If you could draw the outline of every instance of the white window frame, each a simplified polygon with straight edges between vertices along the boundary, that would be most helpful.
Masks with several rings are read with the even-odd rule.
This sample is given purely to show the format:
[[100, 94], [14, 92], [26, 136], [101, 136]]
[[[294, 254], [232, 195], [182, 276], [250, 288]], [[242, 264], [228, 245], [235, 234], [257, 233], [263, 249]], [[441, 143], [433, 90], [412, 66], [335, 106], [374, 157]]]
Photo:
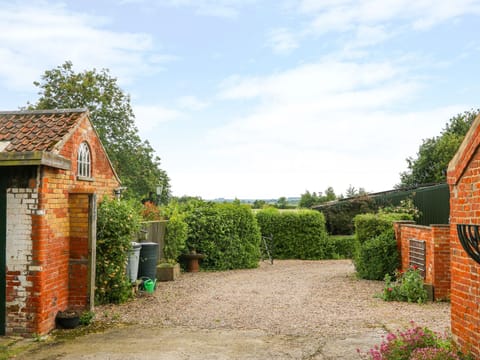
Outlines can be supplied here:
[[90, 148], [87, 142], [82, 142], [78, 148], [77, 163], [77, 178], [82, 179], [92, 179], [92, 161]]

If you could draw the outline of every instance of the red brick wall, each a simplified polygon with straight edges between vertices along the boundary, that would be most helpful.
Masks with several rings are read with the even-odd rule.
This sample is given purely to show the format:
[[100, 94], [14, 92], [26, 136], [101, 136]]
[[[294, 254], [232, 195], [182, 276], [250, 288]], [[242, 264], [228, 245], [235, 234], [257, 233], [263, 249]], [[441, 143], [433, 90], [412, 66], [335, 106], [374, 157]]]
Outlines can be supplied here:
[[458, 224], [480, 224], [480, 154], [479, 150], [480, 140], [480, 117], [477, 117], [455, 157], [450, 162], [447, 175], [447, 180], [450, 186], [450, 212], [451, 262], [451, 326], [454, 337], [464, 350], [470, 350], [476, 358], [480, 358], [480, 271], [480, 265], [470, 258], [462, 247], [459, 241], [456, 226]]
[[441, 225], [421, 226], [410, 223], [398, 222], [395, 225], [395, 231], [401, 255], [401, 266], [404, 271], [409, 268], [409, 243], [411, 239], [425, 241], [426, 245], [425, 270], [425, 283], [433, 285], [434, 289], [434, 295], [436, 300], [449, 298], [450, 292], [450, 229], [449, 225]]
[[[88, 194], [97, 194], [97, 199], [101, 200], [104, 195], [113, 196], [113, 190], [120, 185], [100, 142], [86, 116], [76, 130], [60, 149], [60, 155], [72, 160], [72, 170], [63, 170], [46, 167], [41, 167], [37, 181], [33, 184], [38, 195], [38, 210], [31, 215], [31, 227], [32, 253], [28, 271], [26, 276], [31, 285], [26, 291], [26, 305], [20, 313], [13, 308], [7, 310], [7, 333], [26, 334], [30, 333], [44, 334], [55, 328], [55, 317], [57, 312], [70, 307], [77, 308], [86, 308], [88, 299], [86, 292], [88, 276], [88, 263], [84, 260], [88, 258], [88, 200]], [[88, 181], [77, 179], [76, 173], [77, 165], [77, 149], [82, 141], [87, 141], [91, 149], [92, 163], [92, 178]], [[12, 286], [19, 275], [9, 271], [6, 276]], [[11, 299], [19, 296], [13, 292], [13, 286], [7, 287], [7, 298]]]

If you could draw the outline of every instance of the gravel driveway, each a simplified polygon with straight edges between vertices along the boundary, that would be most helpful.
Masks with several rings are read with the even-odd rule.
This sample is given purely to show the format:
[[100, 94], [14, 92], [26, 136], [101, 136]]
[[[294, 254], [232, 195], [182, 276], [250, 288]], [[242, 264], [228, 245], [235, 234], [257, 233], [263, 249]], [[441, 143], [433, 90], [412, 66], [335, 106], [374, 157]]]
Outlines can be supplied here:
[[[275, 261], [274, 266], [264, 261], [258, 269], [215, 272], [185, 273], [175, 282], [158, 283], [156, 292], [152, 295], [144, 295], [132, 302], [118, 306], [103, 306], [96, 309], [98, 320], [120, 322], [129, 324], [128, 328], [112, 330], [109, 340], [117, 339], [125, 345], [128, 336], [143, 339], [163, 343], [158, 353], [151, 349], [138, 356], [133, 353], [124, 358], [200, 359], [204, 358], [227, 359], [281, 358], [290, 359], [358, 359], [356, 348], [366, 349], [379, 342], [386, 331], [407, 327], [411, 321], [441, 332], [448, 331], [450, 326], [449, 303], [430, 303], [422, 305], [384, 301], [373, 296], [382, 290], [383, 282], [356, 280], [351, 260], [321, 261]], [[66, 356], [69, 352], [63, 349], [64, 359], [96, 359], [94, 351], [89, 358], [85, 353], [81, 357]], [[106, 359], [123, 359], [122, 355], [114, 356], [120, 347], [113, 345]], [[85, 341], [90, 343], [103, 334], [91, 334]], [[168, 342], [169, 336], [178, 340]], [[151, 358], [145, 354], [155, 354]]]

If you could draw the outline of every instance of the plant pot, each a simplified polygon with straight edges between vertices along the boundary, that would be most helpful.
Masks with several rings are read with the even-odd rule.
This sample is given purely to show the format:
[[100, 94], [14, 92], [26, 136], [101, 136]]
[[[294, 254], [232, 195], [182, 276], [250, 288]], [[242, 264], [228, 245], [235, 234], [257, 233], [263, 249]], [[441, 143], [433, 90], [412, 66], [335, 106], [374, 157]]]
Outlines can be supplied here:
[[158, 281], [173, 281], [177, 279], [180, 275], [180, 266], [178, 263], [174, 264], [162, 263], [157, 266], [156, 271], [156, 277]]
[[55, 319], [56, 321], [57, 326], [63, 329], [72, 329], [78, 327], [80, 323], [80, 316], [78, 312], [76, 311], [71, 310], [68, 310], [64, 311], [59, 311], [57, 314]]

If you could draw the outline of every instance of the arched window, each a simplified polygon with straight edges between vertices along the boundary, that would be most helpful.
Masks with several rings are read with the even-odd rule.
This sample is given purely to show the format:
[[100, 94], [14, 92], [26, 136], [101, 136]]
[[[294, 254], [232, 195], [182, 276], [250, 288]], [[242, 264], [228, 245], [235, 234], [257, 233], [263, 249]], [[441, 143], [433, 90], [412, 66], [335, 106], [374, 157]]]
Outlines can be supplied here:
[[78, 151], [77, 168], [77, 174], [79, 177], [83, 177], [90, 178], [91, 176], [91, 160], [90, 149], [87, 143], [86, 142], [82, 142], [79, 147]]

